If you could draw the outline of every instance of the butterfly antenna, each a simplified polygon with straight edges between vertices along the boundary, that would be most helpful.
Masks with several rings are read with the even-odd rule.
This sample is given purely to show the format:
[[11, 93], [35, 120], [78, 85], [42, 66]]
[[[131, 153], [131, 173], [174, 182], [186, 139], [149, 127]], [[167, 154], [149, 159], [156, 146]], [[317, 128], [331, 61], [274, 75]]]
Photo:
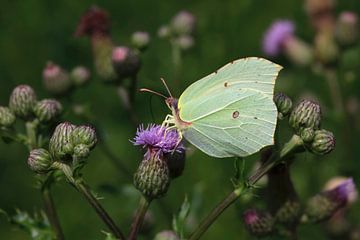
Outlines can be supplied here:
[[164, 95], [158, 92], [145, 88], [142, 88], [138, 90], [141, 92], [147, 92], [152, 93], [159, 96], [165, 98], [166, 99], [168, 98]]
[[165, 87], [171, 98], [173, 98], [173, 97], [167, 84], [166, 85], [166, 81], [162, 78], [160, 78]]

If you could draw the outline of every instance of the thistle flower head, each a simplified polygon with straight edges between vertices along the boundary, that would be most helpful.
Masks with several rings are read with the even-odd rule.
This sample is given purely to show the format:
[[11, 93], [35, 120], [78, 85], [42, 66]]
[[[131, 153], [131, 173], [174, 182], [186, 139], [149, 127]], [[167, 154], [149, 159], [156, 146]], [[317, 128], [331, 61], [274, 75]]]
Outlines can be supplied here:
[[131, 77], [136, 76], [141, 66], [141, 62], [139, 57], [137, 53], [131, 49], [127, 47], [121, 46], [114, 48], [112, 52], [112, 61], [114, 69], [118, 77], [123, 78]]
[[191, 34], [194, 31], [195, 27], [196, 20], [194, 16], [194, 15], [187, 11], [183, 11], [185, 10], [181, 11], [174, 16], [171, 22], [171, 27], [174, 32], [175, 33], [179, 35], [187, 34]]
[[338, 210], [346, 206], [346, 205], [350, 200], [350, 198], [356, 191], [355, 185], [352, 178], [349, 178], [335, 188], [322, 192], [314, 196], [308, 200], [305, 210], [305, 214], [303, 218], [309, 222], [320, 222], [328, 219], [334, 215]]
[[150, 41], [150, 37], [148, 33], [143, 31], [137, 31], [132, 34], [131, 39], [132, 45], [137, 49], [141, 51], [145, 50], [148, 46]]
[[162, 156], [163, 154], [168, 153], [175, 151], [180, 153], [184, 151], [185, 149], [184, 145], [180, 142], [179, 144], [179, 135], [176, 130], [172, 130], [166, 131], [166, 128], [159, 125], [150, 124], [146, 129], [143, 125], [140, 125], [138, 129], [135, 137], [133, 141], [133, 145], [142, 146], [147, 150], [144, 158], [150, 158], [151, 155], [158, 155]]
[[322, 129], [320, 130], [316, 130], [314, 133], [313, 139], [311, 143], [310, 145], [309, 143], [309, 150], [313, 153], [319, 155], [324, 155], [330, 153], [335, 147], [335, 138], [332, 132]]
[[294, 34], [295, 28], [294, 23], [289, 20], [277, 20], [269, 27], [265, 33], [263, 40], [263, 49], [264, 53], [270, 56], [276, 56], [280, 54], [285, 41]]
[[75, 86], [81, 86], [85, 84], [89, 81], [91, 75], [89, 70], [86, 67], [82, 66], [76, 66], [71, 72], [70, 77]]
[[56, 100], [52, 99], [45, 99], [40, 101], [35, 105], [34, 109], [34, 113], [37, 118], [42, 122], [46, 122], [44, 123], [50, 122], [54, 120], [59, 117], [59, 116], [62, 112], [62, 107], [61, 103]]
[[262, 237], [271, 235], [274, 230], [274, 220], [272, 216], [268, 213], [266, 212], [262, 212], [255, 209], [249, 209], [244, 213], [243, 218], [245, 225], [245, 226], [251, 234], [255, 236]]
[[88, 36], [92, 36], [96, 34], [101, 34], [105, 35], [109, 33], [110, 29], [110, 23], [108, 13], [104, 10], [96, 6], [92, 6], [88, 11], [84, 13], [77, 27], [75, 34], [77, 36], [82, 36], [86, 35]]
[[0, 127], [10, 127], [15, 123], [16, 119], [15, 115], [14, 114], [10, 109], [6, 107], [0, 106]]
[[[339, 186], [343, 185], [343, 184], [352, 186], [351, 185], [351, 177], [350, 179], [346, 177], [338, 176], [337, 176], [330, 179], [327, 182], [324, 187], [324, 191], [328, 191], [334, 189]], [[354, 191], [350, 191], [348, 197], [348, 203], [351, 204], [358, 200], [358, 193], [355, 188]]]
[[53, 63], [54, 62], [48, 62], [45, 67], [43, 71], [43, 83], [46, 90], [55, 95], [61, 95], [65, 94], [69, 91], [72, 86], [72, 82], [69, 76], [68, 72], [63, 69], [58, 65]]
[[10, 96], [9, 103], [9, 108], [14, 112], [16, 116], [23, 118], [27, 118], [33, 115], [33, 108], [36, 103], [37, 99], [35, 92], [30, 86], [26, 85], [18, 85], [13, 91]]
[[51, 167], [52, 161], [50, 154], [47, 150], [40, 148], [39, 149], [35, 149], [30, 152], [28, 159], [28, 164], [31, 170], [39, 174], [43, 174], [49, 172]]

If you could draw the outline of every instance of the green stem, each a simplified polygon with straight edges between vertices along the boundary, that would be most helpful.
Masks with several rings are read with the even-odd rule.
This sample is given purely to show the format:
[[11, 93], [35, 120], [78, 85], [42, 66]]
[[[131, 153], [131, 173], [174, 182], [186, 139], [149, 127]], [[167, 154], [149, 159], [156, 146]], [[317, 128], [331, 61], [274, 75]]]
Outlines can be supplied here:
[[29, 150], [35, 149], [34, 148], [38, 147], [37, 140], [37, 128], [39, 123], [37, 119], [36, 119], [33, 121], [26, 122], [26, 131], [28, 139], [28, 145], [27, 143]]
[[131, 230], [129, 235], [128, 240], [135, 240], [137, 239], [137, 235], [142, 225], [147, 211], [151, 202], [151, 200], [148, 200], [144, 197], [143, 196], [140, 200], [139, 206], [132, 224], [131, 226]]
[[22, 134], [16, 133], [16, 131], [14, 129], [10, 128], [1, 128], [0, 126], [0, 137], [4, 138], [6, 142], [6, 139], [17, 142], [22, 144], [27, 145], [28, 141], [28, 137]]
[[95, 196], [93, 194], [90, 188], [84, 181], [82, 178], [79, 178], [75, 179], [73, 175], [72, 169], [68, 165], [61, 163], [54, 163], [54, 165], [61, 169], [68, 180], [85, 198], [94, 209], [98, 215], [107, 226], [109, 229], [118, 239], [125, 240], [125, 238], [122, 232], [99, 202]]
[[224, 211], [238, 199], [247, 189], [252, 187], [256, 183], [275, 166], [282, 162], [287, 156], [300, 147], [303, 143], [301, 139], [296, 135], [295, 135], [287, 142], [279, 153], [273, 153], [269, 159], [251, 176], [247, 178], [246, 184], [242, 185], [234, 190], [229, 194], [211, 211], [194, 231], [190, 236], [188, 240], [195, 240], [199, 239]]
[[62, 230], [54, 204], [52, 196], [50, 190], [49, 186], [45, 186], [41, 191], [45, 207], [45, 211], [51, 225], [55, 233], [56, 237], [57, 240], [65, 240]]

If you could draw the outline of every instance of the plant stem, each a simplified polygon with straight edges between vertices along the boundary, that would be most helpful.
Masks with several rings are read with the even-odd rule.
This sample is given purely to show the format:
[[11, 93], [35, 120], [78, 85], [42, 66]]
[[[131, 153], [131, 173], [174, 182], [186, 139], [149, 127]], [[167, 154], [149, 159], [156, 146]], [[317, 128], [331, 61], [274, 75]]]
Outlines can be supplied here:
[[57, 162], [53, 164], [55, 165], [61, 169], [68, 180], [85, 198], [94, 209], [98, 215], [107, 226], [112, 233], [113, 233], [116, 238], [123, 240], [125, 240], [125, 238], [122, 232], [102, 206], [97, 199], [93, 194], [91, 191], [90, 187], [86, 184], [82, 178], [79, 178], [75, 179], [73, 175], [72, 169], [68, 165], [61, 163]]
[[242, 193], [244, 189], [242, 188], [238, 188], [233, 191], [224, 198], [210, 213], [200, 224], [196, 230], [191, 234], [188, 240], [192, 240], [199, 239], [208, 229], [223, 212], [232, 204], [237, 200]]
[[129, 235], [128, 240], [135, 240], [137, 239], [137, 235], [143, 223], [147, 210], [148, 209], [151, 202], [151, 200], [149, 200], [142, 196], [140, 200], [139, 206], [135, 216], [133, 222], [131, 226], [131, 230]]
[[279, 153], [273, 153], [265, 163], [251, 176], [247, 180], [245, 184], [241, 185], [234, 190], [223, 199], [205, 218], [189, 237], [188, 240], [195, 240], [199, 239], [224, 211], [238, 199], [246, 190], [250, 188], [275, 166], [282, 162], [288, 155], [300, 147], [303, 143], [301, 139], [297, 135], [293, 135], [289, 142], [287, 142]]
[[57, 240], [65, 240], [61, 227], [56, 210], [55, 206], [54, 205], [53, 198], [52, 198], [49, 186], [45, 186], [47, 187], [42, 188], [41, 192], [45, 207], [45, 211], [48, 218], [55, 233], [56, 237]]
[[33, 120], [35, 121], [30, 121], [26, 122], [26, 131], [28, 139], [28, 145], [27, 143], [29, 150], [35, 149], [34, 148], [38, 147], [37, 140], [37, 128], [39, 123], [37, 119]]

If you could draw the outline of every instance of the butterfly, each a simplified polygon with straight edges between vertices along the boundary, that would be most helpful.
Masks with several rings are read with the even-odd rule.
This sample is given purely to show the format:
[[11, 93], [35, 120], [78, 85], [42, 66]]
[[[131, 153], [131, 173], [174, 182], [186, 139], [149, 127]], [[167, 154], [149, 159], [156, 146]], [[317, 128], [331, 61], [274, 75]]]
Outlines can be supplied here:
[[[273, 99], [275, 81], [282, 67], [266, 59], [254, 57], [248, 57], [231, 62], [209, 75], [191, 84], [181, 95], [179, 99], [173, 98], [163, 79], [163, 81], [171, 97], [163, 96], [167, 105], [171, 110], [172, 114], [168, 114], [163, 123], [167, 130], [176, 128], [181, 138], [183, 137], [206, 154], [217, 158], [236, 157], [245, 157], [257, 152], [266, 146], [274, 144], [274, 134], [277, 122], [277, 109]], [[141, 90], [148, 91], [146, 88]]]

